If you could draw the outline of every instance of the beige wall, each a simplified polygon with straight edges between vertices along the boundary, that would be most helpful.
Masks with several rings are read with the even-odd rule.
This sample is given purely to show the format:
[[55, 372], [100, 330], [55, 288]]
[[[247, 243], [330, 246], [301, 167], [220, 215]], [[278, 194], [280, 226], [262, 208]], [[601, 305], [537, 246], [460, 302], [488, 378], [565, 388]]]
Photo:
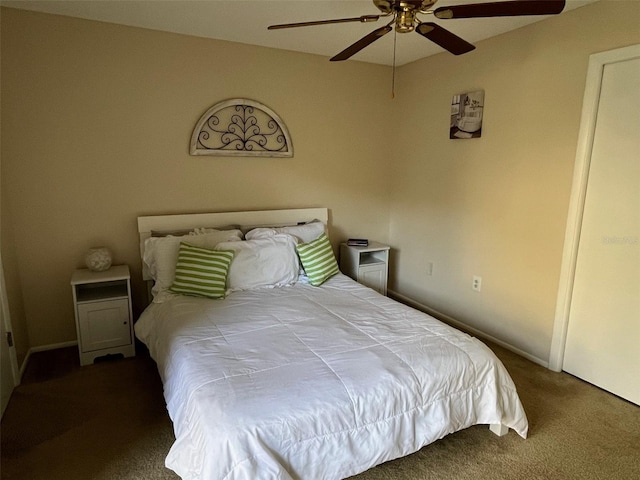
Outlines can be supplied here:
[[[69, 282], [73, 269], [82, 266], [84, 253], [90, 246], [107, 245], [113, 249], [116, 263], [128, 263], [134, 271], [135, 303], [139, 310], [143, 298], [136, 224], [137, 215], [150, 214], [323, 206], [330, 207], [334, 242], [355, 234], [388, 240], [388, 153], [385, 120], [390, 109], [388, 68], [353, 62], [333, 65], [321, 57], [10, 9], [2, 9], [2, 185], [11, 215], [29, 339], [31, 347], [72, 341], [76, 338]], [[272, 108], [288, 126], [296, 154], [289, 159], [191, 157], [187, 150], [195, 122], [213, 104], [232, 97], [252, 98]]]
[[[103, 243], [113, 248], [117, 263], [128, 263], [134, 269], [137, 306], [142, 300], [135, 218], [143, 214], [318, 206], [331, 207], [334, 240], [360, 235], [391, 243], [393, 248], [391, 288], [544, 360], [548, 358], [564, 233], [588, 54], [640, 42], [640, 3], [605, 0], [478, 44], [477, 50], [465, 56], [437, 55], [397, 69], [395, 101], [390, 100], [389, 68], [353, 62], [331, 64], [324, 58], [2, 8], [2, 189], [8, 200], [30, 346], [67, 342], [75, 338], [69, 279], [88, 247]], [[270, 106], [284, 119], [292, 135], [296, 154], [293, 159], [233, 159], [190, 157], [187, 152], [192, 127], [203, 112], [215, 102], [232, 97], [249, 97]], [[486, 91], [483, 137], [476, 140], [448, 140], [449, 105], [452, 94], [482, 88]], [[472, 275], [483, 276], [483, 291], [477, 294], [470, 289]], [[426, 262], [434, 263], [433, 276], [425, 275]]]
[[[566, 222], [588, 59], [590, 54], [640, 42], [640, 2], [605, 0], [483, 42], [470, 54], [460, 57], [442, 54], [402, 67], [396, 86], [395, 122], [404, 126], [398, 132], [392, 188], [390, 242], [396, 250], [394, 274], [390, 288], [512, 345], [542, 361], [548, 361]], [[485, 92], [484, 124], [481, 139], [451, 140], [447, 137], [451, 95], [484, 88]], [[471, 289], [474, 274], [483, 278], [480, 294]], [[426, 263], [433, 262], [433, 275], [426, 275]]]

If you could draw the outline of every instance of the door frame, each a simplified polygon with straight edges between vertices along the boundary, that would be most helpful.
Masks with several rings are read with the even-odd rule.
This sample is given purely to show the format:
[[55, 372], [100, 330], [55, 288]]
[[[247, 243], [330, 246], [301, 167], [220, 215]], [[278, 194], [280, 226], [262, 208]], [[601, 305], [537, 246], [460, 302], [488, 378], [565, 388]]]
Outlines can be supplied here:
[[[0, 256], [0, 296], [1, 320], [3, 323], [3, 332], [13, 333], [11, 322], [5, 279], [1, 255]], [[10, 346], [6, 343], [3, 343], [2, 348], [8, 348], [8, 352], [10, 361], [10, 368], [12, 379], [13, 388], [20, 384], [20, 373], [18, 367], [17, 357], [15, 345]], [[5, 405], [1, 405], [0, 418], [4, 413]], [[7, 338], [0, 338], [0, 342], [6, 342], [7, 342]]]
[[640, 44], [590, 55], [589, 60], [574, 170], [573, 181], [568, 213], [555, 314], [549, 361], [549, 368], [556, 372], [562, 371], [577, 259], [591, 159], [603, 74], [606, 65], [640, 58]]

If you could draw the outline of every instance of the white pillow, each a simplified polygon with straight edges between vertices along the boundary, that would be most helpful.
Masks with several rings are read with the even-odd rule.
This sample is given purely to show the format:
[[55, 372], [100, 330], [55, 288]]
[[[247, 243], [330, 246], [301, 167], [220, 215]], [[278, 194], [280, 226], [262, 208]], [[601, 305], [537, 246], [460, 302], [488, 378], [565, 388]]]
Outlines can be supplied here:
[[308, 243], [318, 238], [321, 234], [325, 232], [325, 227], [323, 223], [319, 221], [314, 221], [307, 224], [272, 228], [270, 227], [256, 228], [246, 233], [245, 238], [249, 240], [260, 238], [268, 238], [278, 234], [288, 234], [293, 236], [297, 239], [298, 243]]
[[227, 292], [266, 287], [273, 287], [289, 285], [295, 283], [298, 277], [299, 269], [299, 262], [295, 248], [296, 240], [290, 235], [278, 234], [268, 238], [262, 238], [237, 242], [227, 242], [219, 243], [214, 249], [219, 250], [231, 250], [235, 252], [227, 278]]
[[175, 274], [175, 267], [177, 262], [180, 242], [187, 239], [190, 244], [199, 247], [212, 249], [221, 242], [242, 241], [242, 232], [238, 230], [228, 230], [224, 231], [212, 231], [206, 234], [181, 236], [151, 237], [145, 240], [143, 259], [154, 282], [152, 290], [154, 303], [161, 303], [166, 298], [168, 289], [173, 285]]
[[241, 229], [239, 225], [229, 225], [215, 228], [203, 227], [198, 227], [191, 229], [165, 230], [151, 230], [151, 236], [154, 237], [179, 236], [190, 235], [196, 235], [215, 232], [220, 231], [237, 230]]

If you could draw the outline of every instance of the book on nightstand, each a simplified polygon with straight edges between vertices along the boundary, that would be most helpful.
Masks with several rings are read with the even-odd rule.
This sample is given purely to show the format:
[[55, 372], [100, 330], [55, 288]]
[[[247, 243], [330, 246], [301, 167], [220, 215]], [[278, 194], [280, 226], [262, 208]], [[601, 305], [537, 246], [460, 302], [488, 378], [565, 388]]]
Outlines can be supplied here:
[[351, 238], [347, 240], [347, 245], [350, 246], [363, 247], [367, 247], [369, 242], [368, 243], [368, 239], [363, 239]]

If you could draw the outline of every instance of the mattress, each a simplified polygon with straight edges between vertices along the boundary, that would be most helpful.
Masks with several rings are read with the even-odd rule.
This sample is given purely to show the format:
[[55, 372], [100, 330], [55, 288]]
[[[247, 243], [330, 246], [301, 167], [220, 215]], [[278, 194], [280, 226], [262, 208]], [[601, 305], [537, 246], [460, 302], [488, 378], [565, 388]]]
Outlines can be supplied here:
[[514, 385], [504, 366], [482, 342], [414, 309], [400, 304], [338, 273], [319, 288], [302, 283], [286, 287], [234, 292], [222, 301], [176, 295], [145, 310], [135, 326], [136, 336], [147, 345], [162, 378], [167, 409], [172, 420], [176, 439], [166, 458], [166, 465], [186, 480], [241, 479], [339, 479], [354, 475], [383, 462], [406, 455], [450, 433], [478, 424], [504, 424], [526, 439], [528, 422]]

